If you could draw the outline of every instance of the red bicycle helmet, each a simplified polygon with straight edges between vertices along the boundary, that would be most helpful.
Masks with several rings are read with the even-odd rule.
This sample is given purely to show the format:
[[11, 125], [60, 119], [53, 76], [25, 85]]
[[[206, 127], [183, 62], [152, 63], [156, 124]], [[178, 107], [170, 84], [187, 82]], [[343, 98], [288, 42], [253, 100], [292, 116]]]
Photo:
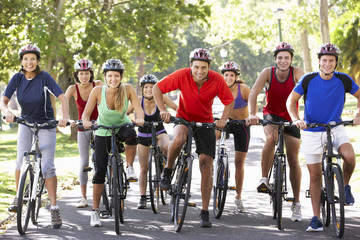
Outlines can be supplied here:
[[222, 74], [227, 71], [232, 71], [236, 73], [238, 75], [240, 75], [240, 67], [237, 63], [233, 61], [228, 61], [230, 62], [225, 62], [220, 68]]
[[191, 62], [194, 60], [198, 60], [208, 62], [210, 65], [212, 58], [209, 52], [209, 51], [203, 48], [196, 48], [191, 52], [189, 57]]
[[293, 56], [294, 50], [294, 49], [291, 44], [290, 44], [286, 42], [280, 42], [279, 44], [275, 46], [273, 53], [274, 57], [281, 51], [288, 51], [291, 55], [292, 56]]
[[35, 44], [28, 44], [26, 45], [25, 45], [20, 48], [18, 52], [19, 58], [21, 60], [23, 56], [24, 55], [28, 53], [33, 53], [37, 55], [38, 59], [40, 59], [41, 51]]
[[321, 56], [324, 55], [332, 55], [336, 57], [336, 61], [337, 60], [340, 53], [340, 49], [334, 44], [328, 43], [324, 43], [319, 49], [317, 53], [318, 55], [319, 60]]
[[81, 59], [77, 61], [74, 65], [74, 69], [77, 71], [86, 71], [91, 70], [93, 69], [93, 65], [92, 61], [91, 61], [87, 59]]

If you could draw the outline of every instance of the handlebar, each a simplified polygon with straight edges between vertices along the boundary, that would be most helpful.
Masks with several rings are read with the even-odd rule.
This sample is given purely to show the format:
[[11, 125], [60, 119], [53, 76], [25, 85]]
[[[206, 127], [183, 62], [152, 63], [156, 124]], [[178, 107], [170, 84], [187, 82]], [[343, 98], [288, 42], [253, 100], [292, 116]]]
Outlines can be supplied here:
[[280, 121], [278, 122], [264, 119], [260, 119], [259, 121], [260, 125], [267, 126], [265, 125], [270, 125], [285, 126], [294, 126], [294, 127], [296, 126], [292, 123], [294, 122]]
[[324, 124], [325, 123], [308, 123], [307, 126], [308, 128], [325, 127], [325, 128], [327, 127], [331, 128], [341, 125], [347, 126], [349, 125], [353, 125], [353, 120], [349, 120], [347, 121], [342, 121], [338, 122], [332, 121], [328, 123]]
[[113, 125], [109, 126], [101, 125], [92, 125], [91, 128], [92, 130], [96, 130], [100, 128], [106, 129], [109, 130], [120, 129], [124, 127], [129, 127], [131, 128], [137, 125], [134, 123], [124, 123], [126, 124], [118, 125]]
[[[31, 128], [37, 127], [41, 128], [49, 126], [52, 127], [56, 127], [58, 123], [58, 120], [51, 120], [47, 122], [41, 124], [36, 122], [32, 123], [29, 122], [23, 118], [14, 116], [14, 122], [18, 123], [22, 123], [29, 127], [33, 127]], [[71, 125], [70, 124], [70, 122], [67, 122], [67, 126]], [[5, 119], [5, 116], [3, 116], [3, 119]]]
[[181, 118], [175, 117], [171, 117], [170, 119], [170, 123], [178, 124], [182, 124], [188, 127], [194, 126], [198, 127], [213, 128], [215, 129], [216, 125], [215, 123], [210, 123], [194, 122], [195, 121], [190, 122], [185, 120]]

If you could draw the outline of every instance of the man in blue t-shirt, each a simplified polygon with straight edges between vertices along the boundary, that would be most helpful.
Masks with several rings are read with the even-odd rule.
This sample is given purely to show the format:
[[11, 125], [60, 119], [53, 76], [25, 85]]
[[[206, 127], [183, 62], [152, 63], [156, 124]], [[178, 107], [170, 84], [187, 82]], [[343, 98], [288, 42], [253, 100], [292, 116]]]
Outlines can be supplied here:
[[[359, 86], [346, 74], [335, 71], [338, 61], [339, 50], [336, 45], [328, 43], [321, 46], [318, 53], [319, 63], [319, 72], [315, 72], [304, 75], [299, 81], [290, 95], [287, 100], [287, 109], [295, 125], [299, 128], [304, 129], [301, 135], [302, 143], [301, 149], [304, 154], [309, 172], [310, 178], [310, 192], [313, 211], [314, 216], [306, 231], [323, 231], [323, 226], [320, 219], [321, 180], [322, 172], [321, 167], [322, 143], [326, 142], [326, 134], [324, 134], [325, 129], [321, 127], [305, 129], [308, 123], [319, 123], [340, 122], [345, 100], [345, 93], [348, 92], [357, 98], [358, 102], [357, 106], [360, 107], [360, 93]], [[353, 205], [354, 201], [349, 183], [350, 179], [355, 167], [355, 155], [354, 150], [347, 136], [343, 125], [339, 125], [331, 130], [333, 135], [334, 147], [339, 153], [344, 161], [343, 167], [345, 191], [345, 205]], [[300, 120], [296, 107], [296, 104], [303, 94], [304, 96], [305, 111], [304, 113], [305, 121]], [[360, 108], [353, 121], [354, 126], [360, 124]]]

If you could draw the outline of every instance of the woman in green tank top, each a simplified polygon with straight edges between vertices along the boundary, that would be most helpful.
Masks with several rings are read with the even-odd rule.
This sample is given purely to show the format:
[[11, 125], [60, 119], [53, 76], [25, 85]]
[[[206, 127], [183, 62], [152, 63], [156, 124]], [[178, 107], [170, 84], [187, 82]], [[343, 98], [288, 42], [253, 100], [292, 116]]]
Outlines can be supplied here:
[[[103, 65], [104, 78], [107, 85], [96, 87], [91, 92], [82, 117], [84, 128], [90, 128], [92, 124], [90, 121], [90, 116], [97, 103], [99, 115], [97, 121], [98, 124], [107, 126], [118, 125], [131, 122], [126, 113], [129, 99], [134, 108], [136, 115], [135, 124], [142, 126], [144, 123], [144, 113], [137, 98], [136, 93], [132, 85], [121, 83], [125, 67], [121, 61], [116, 59], [108, 59]], [[110, 148], [111, 133], [103, 129], [100, 129], [95, 132], [95, 142], [96, 172], [93, 178], [93, 210], [90, 223], [91, 226], [101, 226], [99, 214], [99, 204], [104, 185], [108, 155], [108, 151]], [[128, 174], [128, 178], [136, 176], [132, 167], [134, 160], [138, 141], [136, 133], [134, 129], [124, 128], [118, 134], [120, 141], [125, 142], [125, 152], [127, 164], [127, 172], [133, 174]]]

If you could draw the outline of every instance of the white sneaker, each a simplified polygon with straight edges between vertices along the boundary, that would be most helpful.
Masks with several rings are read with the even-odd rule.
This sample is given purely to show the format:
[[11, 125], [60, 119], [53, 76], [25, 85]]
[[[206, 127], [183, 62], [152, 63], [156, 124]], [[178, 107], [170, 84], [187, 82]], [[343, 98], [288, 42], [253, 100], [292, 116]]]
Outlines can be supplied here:
[[92, 211], [91, 216], [90, 226], [95, 227], [99, 227], [101, 226], [100, 215], [100, 209], [95, 210], [97, 211]]
[[88, 207], [88, 202], [86, 198], [81, 198], [80, 202], [77, 204], [77, 208], [81, 208]]
[[259, 184], [257, 188], [258, 192], [267, 192], [271, 191], [271, 185], [270, 187], [268, 178], [264, 177], [263, 176], [260, 180]]
[[245, 207], [244, 209], [243, 203], [241, 199], [236, 199], [236, 197], [234, 201], [235, 205], [235, 211], [237, 212], [241, 212], [241, 213], [245, 212]]
[[137, 177], [134, 170], [133, 166], [128, 166], [126, 169], [127, 179], [130, 180], [136, 180], [137, 182]]
[[297, 221], [298, 222], [302, 221], [301, 208], [301, 204], [299, 203], [294, 203], [291, 205], [292, 217], [291, 215], [291, 220], [295, 222]]

